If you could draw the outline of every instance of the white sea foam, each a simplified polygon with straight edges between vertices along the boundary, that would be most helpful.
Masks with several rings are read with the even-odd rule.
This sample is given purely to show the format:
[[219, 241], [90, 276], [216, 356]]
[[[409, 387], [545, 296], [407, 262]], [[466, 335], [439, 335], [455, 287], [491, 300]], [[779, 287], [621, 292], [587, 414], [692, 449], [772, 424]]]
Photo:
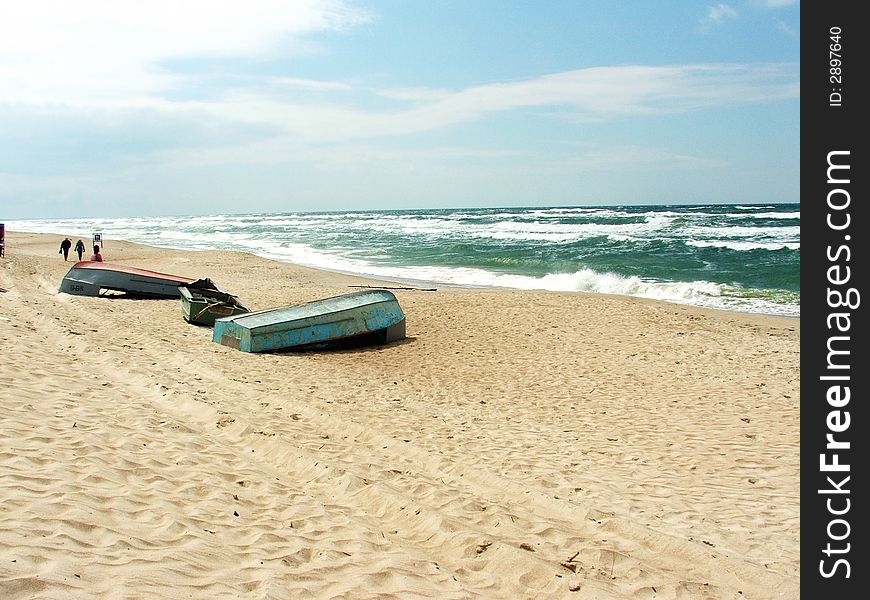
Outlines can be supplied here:
[[759, 249], [772, 251], [784, 249], [800, 250], [800, 242], [755, 242], [733, 241], [687, 241], [686, 245], [697, 247], [716, 247], [729, 249], [739, 251], [747, 251]]
[[436, 267], [393, 268], [368, 265], [359, 270], [360, 265], [355, 265], [348, 272], [362, 272], [373, 276], [391, 279], [419, 281], [474, 287], [494, 287], [516, 289], [599, 293], [632, 296], [711, 308], [787, 316], [800, 316], [799, 306], [786, 305], [761, 298], [743, 298], [722, 295], [725, 286], [705, 281], [696, 281], [683, 283], [646, 281], [636, 277], [625, 277], [611, 273], [601, 273], [588, 269], [570, 273], [556, 273], [537, 278], [520, 275], [500, 274], [479, 269]]
[[691, 225], [685, 227], [682, 233], [693, 241], [716, 240], [726, 240], [737, 238], [752, 239], [762, 241], [769, 240], [796, 241], [800, 239], [800, 226], [793, 226], [772, 228], [760, 226], [717, 226]]
[[705, 281], [679, 282], [659, 282], [584, 269], [573, 273], [556, 273], [538, 277], [498, 273], [475, 268], [422, 266], [402, 267], [377, 265], [315, 250], [303, 243], [257, 253], [264, 257], [329, 270], [403, 281], [414, 281], [470, 287], [491, 287], [515, 289], [599, 293], [639, 297], [719, 309], [789, 316], [800, 316], [799, 306], [785, 305], [762, 298], [748, 298], [722, 294], [727, 286]]
[[374, 231], [380, 232], [395, 233], [399, 231], [410, 234], [447, 235], [461, 231], [462, 227], [453, 220], [437, 218], [392, 217], [394, 218], [377, 220], [367, 223], [368, 228]]
[[750, 215], [738, 215], [744, 217], [748, 216], [752, 218], [779, 219], [800, 219], [801, 214], [799, 210], [794, 212], [784, 212], [780, 213], [776, 212], [772, 212], [754, 213]]
[[539, 222], [501, 222], [493, 224], [477, 225], [467, 231], [473, 237], [503, 240], [544, 241], [559, 243], [573, 242], [596, 237], [609, 237], [616, 240], [650, 239], [656, 232], [669, 226], [673, 220], [667, 217], [647, 218], [645, 222], [617, 223], [582, 223], [570, 224]]

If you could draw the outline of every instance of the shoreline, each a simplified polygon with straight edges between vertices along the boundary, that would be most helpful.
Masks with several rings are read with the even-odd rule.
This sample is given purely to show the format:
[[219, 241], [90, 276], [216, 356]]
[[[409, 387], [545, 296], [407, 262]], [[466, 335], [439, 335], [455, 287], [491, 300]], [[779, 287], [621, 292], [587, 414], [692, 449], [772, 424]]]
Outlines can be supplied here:
[[[56, 254], [61, 235], [11, 232], [0, 274], [0, 344], [14, 349], [0, 367], [0, 379], [11, 392], [0, 397], [5, 414], [0, 433], [9, 442], [0, 455], [0, 499], [7, 511], [0, 538], [0, 585], [5, 597], [115, 597], [118, 593], [151, 597], [375, 596], [597, 598], [799, 598], [800, 565], [799, 428], [800, 318], [709, 309], [642, 298], [600, 294], [438, 286], [437, 292], [395, 291], [407, 318], [407, 339], [390, 345], [354, 350], [249, 355], [211, 342], [209, 330], [184, 323], [177, 301], [87, 298], [56, 292], [71, 264]], [[109, 240], [105, 260], [188, 277], [209, 277], [255, 311], [348, 292], [350, 286], [396, 283], [272, 261], [241, 252], [182, 251]]]
[[[387, 281], [410, 286], [425, 287], [460, 288], [503, 291], [570, 293], [575, 294], [595, 294], [649, 300], [683, 306], [687, 306], [730, 313], [755, 315], [800, 320], [800, 315], [766, 312], [758, 310], [743, 310], [735, 308], [705, 306], [688, 302], [638, 295], [618, 293], [580, 290], [552, 290], [544, 288], [511, 287], [488, 284], [469, 284], [396, 276], [383, 276], [337, 269], [295, 262], [247, 250], [223, 249], [202, 249], [146, 244], [124, 240], [116, 240], [134, 244], [140, 244], [169, 251], [192, 252], [237, 252], [254, 256], [269, 261], [351, 277], [374, 281]], [[21, 231], [19, 235], [35, 235], [82, 237], [69, 234], [26, 232]], [[640, 280], [645, 283], [670, 283], [661, 281], [655, 282]]]

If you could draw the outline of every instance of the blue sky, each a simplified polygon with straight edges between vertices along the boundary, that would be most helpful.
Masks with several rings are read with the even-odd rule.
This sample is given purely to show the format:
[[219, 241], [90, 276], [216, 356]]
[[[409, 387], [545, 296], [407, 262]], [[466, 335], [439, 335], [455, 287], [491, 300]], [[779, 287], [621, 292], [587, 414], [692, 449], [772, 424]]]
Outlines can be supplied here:
[[5, 3], [0, 28], [0, 219], [48, 218], [407, 208], [799, 201], [799, 3], [795, 0], [690, 1], [470, 0], [79, 0], [30, 0]]

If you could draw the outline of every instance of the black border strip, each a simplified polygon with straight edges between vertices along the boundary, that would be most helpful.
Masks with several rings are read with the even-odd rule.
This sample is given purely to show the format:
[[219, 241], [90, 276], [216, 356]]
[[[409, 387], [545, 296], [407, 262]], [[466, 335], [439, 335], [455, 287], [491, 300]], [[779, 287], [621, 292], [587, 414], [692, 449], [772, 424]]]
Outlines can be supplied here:
[[870, 75], [865, 57], [868, 23], [858, 15], [859, 2], [832, 1], [801, 4], [801, 58], [801, 412], [801, 592], [805, 598], [864, 598], [867, 593], [867, 563], [865, 518], [867, 494], [857, 491], [868, 487], [865, 463], [858, 457], [869, 452], [861, 437], [867, 433], [867, 341], [866, 314], [870, 295], [866, 295], [867, 243], [870, 227], [866, 209], [867, 157], [862, 137], [868, 132], [866, 78]]

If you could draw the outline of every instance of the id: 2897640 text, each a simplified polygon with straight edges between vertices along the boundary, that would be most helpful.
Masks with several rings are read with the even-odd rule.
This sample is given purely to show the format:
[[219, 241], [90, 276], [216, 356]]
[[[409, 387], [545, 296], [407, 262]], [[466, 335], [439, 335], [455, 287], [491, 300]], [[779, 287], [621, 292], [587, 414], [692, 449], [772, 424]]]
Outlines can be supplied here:
[[840, 27], [836, 26], [832, 26], [829, 30], [829, 35], [831, 43], [829, 45], [829, 82], [831, 91], [829, 95], [829, 106], [834, 107], [838, 107], [842, 105], [843, 95], [843, 44], [841, 43], [842, 31]]

